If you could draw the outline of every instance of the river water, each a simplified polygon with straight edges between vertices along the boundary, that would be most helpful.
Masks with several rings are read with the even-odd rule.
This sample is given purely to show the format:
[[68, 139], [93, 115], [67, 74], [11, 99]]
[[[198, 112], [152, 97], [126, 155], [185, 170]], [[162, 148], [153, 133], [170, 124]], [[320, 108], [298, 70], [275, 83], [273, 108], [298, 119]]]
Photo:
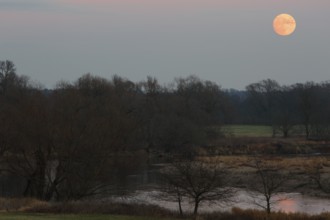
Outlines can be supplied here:
[[[114, 192], [114, 198], [117, 200], [123, 200], [127, 202], [138, 202], [142, 203], [155, 204], [171, 210], [178, 210], [178, 206], [177, 202], [167, 201], [161, 196], [159, 191], [156, 190], [161, 184], [160, 178], [156, 175], [158, 168], [166, 166], [166, 164], [150, 163], [140, 163], [140, 162], [126, 168], [124, 166], [119, 168], [118, 172], [114, 176], [116, 180], [116, 184], [117, 188]], [[293, 212], [298, 212], [310, 214], [319, 214], [323, 212], [330, 212], [330, 199], [309, 196], [294, 192], [292, 193], [283, 193], [275, 197], [272, 210], [276, 211], [280, 211], [288, 213]], [[263, 209], [256, 204], [260, 204], [264, 205], [264, 198], [259, 194], [253, 193], [244, 189], [237, 189], [232, 199], [232, 202], [223, 204], [221, 203], [201, 204], [200, 209], [201, 212], [223, 211], [229, 211], [234, 207], [245, 209]], [[3, 197], [10, 196], [8, 197], [20, 196], [26, 184], [19, 177], [11, 176], [0, 176], [0, 196]], [[183, 203], [183, 209], [187, 212], [193, 210], [192, 205], [187, 202]], [[123, 160], [128, 162], [132, 163], [132, 160]], [[125, 196], [122, 196], [124, 191]]]
[[[293, 193], [282, 193], [274, 196], [272, 203], [272, 211], [280, 211], [288, 213], [298, 212], [310, 214], [319, 214], [323, 212], [330, 212], [330, 199], [310, 196], [292, 192]], [[243, 189], [235, 189], [236, 192], [231, 200], [232, 202], [223, 204], [221, 203], [201, 204], [200, 211], [204, 212], [221, 211], [229, 211], [234, 207], [245, 209], [258, 209], [262, 210], [261, 205], [265, 206], [265, 200], [262, 195]], [[152, 187], [143, 188], [135, 191], [135, 193], [128, 199], [138, 202], [153, 204], [159, 205], [159, 206], [173, 210], [178, 210], [178, 206], [177, 202], [166, 201], [160, 194], [159, 192]], [[158, 177], [154, 175], [154, 171], [160, 167], [167, 166], [163, 164], [155, 164], [134, 177], [140, 180], [131, 181], [137, 183], [137, 188], [142, 185], [143, 186], [154, 185], [159, 183]], [[183, 204], [184, 210], [189, 211], [193, 210], [192, 204], [186, 203]]]
[[[293, 213], [297, 212], [309, 214], [319, 214], [325, 212], [330, 212], [330, 199], [321, 198], [303, 195], [299, 193], [281, 193], [274, 197], [272, 207], [272, 211], [279, 211], [287, 213]], [[248, 191], [240, 189], [237, 189], [236, 193], [231, 200], [231, 202], [221, 203], [220, 202], [216, 203], [215, 202], [209, 203], [201, 203], [199, 211], [202, 212], [227, 211], [230, 211], [233, 207], [237, 207], [243, 209], [255, 209], [262, 210], [261, 205], [265, 205], [264, 199], [261, 194], [252, 193]], [[164, 200], [159, 191], [155, 190], [139, 190], [141, 191], [136, 191], [133, 195], [127, 198], [124, 198], [124, 201], [135, 202], [147, 204], [154, 204], [174, 211], [178, 211], [178, 203], [173, 201], [168, 201]], [[193, 208], [192, 204], [188, 202], [184, 202], [182, 206], [185, 213], [186, 212], [192, 212]]]
[[[155, 171], [160, 167], [167, 166], [164, 164], [154, 164], [146, 169], [144, 169], [137, 175], [132, 176], [127, 179], [128, 184], [126, 184], [134, 189], [134, 193], [125, 199], [127, 201], [155, 204], [171, 210], [178, 210], [178, 206], [177, 202], [167, 201], [161, 196], [159, 191], [155, 190], [154, 186], [159, 184], [159, 178], [155, 175]], [[311, 214], [319, 214], [323, 212], [330, 212], [330, 199], [310, 196], [299, 193], [291, 192], [293, 193], [282, 193], [277, 195], [273, 198], [272, 211], [281, 211], [287, 213], [292, 213], [297, 212]], [[262, 195], [243, 189], [236, 189], [234, 195], [229, 203], [206, 203], [200, 205], [200, 212], [229, 211], [234, 207], [245, 209], [257, 209], [262, 210], [261, 205], [265, 206], [265, 200]], [[185, 202], [183, 205], [183, 209], [188, 212], [193, 210], [192, 204]]]

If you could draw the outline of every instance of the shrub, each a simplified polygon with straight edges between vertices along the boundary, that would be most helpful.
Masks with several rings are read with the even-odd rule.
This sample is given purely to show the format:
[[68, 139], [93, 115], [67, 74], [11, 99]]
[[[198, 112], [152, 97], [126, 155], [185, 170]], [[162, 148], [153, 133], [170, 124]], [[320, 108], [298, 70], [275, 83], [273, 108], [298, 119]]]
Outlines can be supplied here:
[[25, 210], [26, 212], [43, 213], [69, 214], [123, 214], [127, 215], [148, 216], [174, 216], [174, 213], [168, 210], [155, 205], [138, 204], [120, 203], [111, 202], [91, 201], [77, 201], [75, 202], [71, 202], [49, 203], [46, 205], [43, 204], [37, 205]]
[[6, 212], [15, 211], [24, 211], [31, 208], [38, 206], [42, 206], [47, 205], [47, 203], [33, 198], [0, 198], [0, 211], [8, 211]]

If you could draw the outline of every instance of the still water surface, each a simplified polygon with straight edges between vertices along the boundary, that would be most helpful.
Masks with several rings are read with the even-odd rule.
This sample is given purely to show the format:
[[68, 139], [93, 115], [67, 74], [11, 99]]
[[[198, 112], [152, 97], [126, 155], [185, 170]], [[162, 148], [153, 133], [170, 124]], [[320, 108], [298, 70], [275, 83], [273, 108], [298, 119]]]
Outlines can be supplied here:
[[[323, 212], [330, 212], [330, 199], [319, 198], [310, 196], [303, 195], [299, 193], [284, 193], [279, 195], [273, 205], [272, 210], [277, 211], [281, 211], [286, 213], [290, 213], [297, 212], [311, 214], [319, 214]], [[232, 202], [223, 204], [219, 203], [201, 204], [200, 209], [201, 212], [226, 211], [230, 211], [232, 207], [236, 207], [244, 209], [262, 209], [258, 204], [264, 205], [262, 196], [245, 190], [238, 189], [236, 193], [233, 197]], [[159, 196], [159, 192], [155, 190], [151, 191], [142, 190], [136, 192], [133, 196], [128, 199], [129, 201], [145, 203], [150, 204], [155, 204], [168, 209], [173, 210], [178, 210], [178, 205], [176, 202], [172, 202], [164, 200], [163, 198]], [[184, 211], [189, 212], [193, 210], [192, 204], [187, 203], [183, 203], [183, 207]]]
[[[132, 176], [125, 180], [129, 183], [125, 186], [129, 186], [135, 189], [135, 193], [129, 199], [130, 201], [154, 204], [173, 210], [178, 210], [178, 206], [177, 202], [173, 202], [167, 201], [159, 195], [159, 191], [154, 190], [154, 186], [159, 184], [159, 178], [154, 172], [160, 167], [167, 166], [164, 164], [153, 164], [153, 165], [144, 167], [145, 169], [140, 170], [139, 174]], [[293, 193], [283, 193], [274, 198], [272, 210], [276, 211], [280, 211], [288, 213], [298, 212], [310, 214], [319, 214], [323, 212], [330, 212], [330, 199], [315, 197], [292, 192]], [[201, 204], [200, 209], [201, 212], [223, 211], [230, 211], [234, 207], [245, 209], [262, 209], [259, 204], [265, 205], [263, 196], [244, 189], [237, 189], [237, 190], [230, 203], [222, 204], [213, 203], [211, 204]], [[192, 205], [188, 203], [184, 203], [183, 206], [184, 210], [189, 211], [193, 210]]]
[[[156, 171], [160, 168], [166, 166], [166, 163], [161, 164], [153, 162], [149, 162], [141, 163], [142, 159], [137, 161], [134, 166], [117, 166], [119, 170], [114, 170], [113, 176], [114, 178], [114, 190], [113, 195], [116, 200], [123, 200], [130, 202], [138, 202], [154, 204], [173, 210], [178, 210], [178, 204], [175, 202], [166, 201], [159, 193], [157, 189], [162, 184]], [[297, 193], [285, 193], [276, 198], [281, 200], [274, 203], [273, 210], [287, 212], [285, 213], [296, 212], [300, 212], [310, 214], [318, 214], [324, 212], [330, 212], [330, 199], [321, 198], [304, 195]], [[264, 200], [262, 196], [243, 189], [238, 189], [232, 200], [233, 202], [225, 204], [218, 204], [214, 203], [210, 204], [201, 204], [200, 209], [201, 212], [223, 211], [230, 211], [234, 207], [238, 207], [244, 209], [262, 209], [256, 203], [264, 205]], [[13, 176], [0, 176], [0, 197], [11, 197], [21, 195], [24, 189], [26, 184], [21, 178]], [[184, 202], [183, 207], [185, 211], [192, 211], [192, 205]], [[133, 164], [133, 160], [123, 160], [119, 159], [119, 161], [128, 161]], [[129, 195], [130, 196], [121, 196], [124, 194]]]

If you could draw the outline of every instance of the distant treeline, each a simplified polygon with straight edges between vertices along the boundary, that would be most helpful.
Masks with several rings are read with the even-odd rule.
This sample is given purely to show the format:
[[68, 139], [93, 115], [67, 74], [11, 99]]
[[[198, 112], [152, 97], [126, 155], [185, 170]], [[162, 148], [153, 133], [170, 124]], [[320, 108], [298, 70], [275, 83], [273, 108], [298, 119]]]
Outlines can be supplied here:
[[281, 133], [283, 137], [287, 137], [291, 135], [295, 128], [299, 127], [303, 128], [303, 135], [308, 139], [316, 139], [321, 140], [330, 138], [330, 82], [317, 83], [313, 82], [299, 83], [291, 85], [281, 85], [274, 80], [266, 79], [246, 86], [246, 91], [227, 90], [225, 93], [236, 113], [233, 117], [233, 122], [237, 124], [259, 124], [272, 126], [273, 130], [273, 134], [277, 133]]
[[136, 83], [115, 75], [110, 80], [88, 74], [84, 75], [72, 83], [60, 81], [55, 89], [47, 90], [33, 84], [24, 76], [17, 75], [14, 64], [10, 61], [0, 61], [0, 150], [1, 170], [5, 173], [11, 173], [25, 179], [27, 185], [21, 194], [47, 200], [52, 199], [77, 199], [96, 194], [103, 189], [108, 189], [107, 183], [112, 177], [108, 170], [113, 168], [113, 157], [124, 152], [140, 149], [148, 151], [161, 150], [165, 152], [192, 152], [193, 147], [208, 145], [222, 137], [221, 125], [233, 123], [243, 123], [273, 125], [274, 130], [282, 130], [284, 138], [290, 135], [290, 130], [296, 125], [304, 126], [307, 138], [328, 138], [330, 133], [330, 83], [310, 83], [287, 86], [281, 86], [273, 80], [265, 80], [248, 86], [246, 91], [223, 90], [214, 82], [202, 80], [194, 76], [175, 79], [170, 86], [161, 86], [155, 78], [149, 77], [144, 81]]

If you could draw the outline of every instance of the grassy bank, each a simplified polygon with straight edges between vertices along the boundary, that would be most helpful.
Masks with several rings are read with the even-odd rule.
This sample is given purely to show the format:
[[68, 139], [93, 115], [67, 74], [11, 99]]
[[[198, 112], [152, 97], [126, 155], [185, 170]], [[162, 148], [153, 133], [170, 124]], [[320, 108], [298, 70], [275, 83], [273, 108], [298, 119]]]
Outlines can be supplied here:
[[214, 213], [206, 214], [201, 217], [202, 220], [330, 220], [330, 215], [329, 213], [325, 213], [318, 215], [309, 215], [301, 213], [290, 213], [276, 212], [269, 214], [263, 211], [253, 210], [244, 210], [237, 208], [233, 208], [231, 213]]
[[[235, 208], [231, 213], [227, 212], [223, 213], [213, 213], [201, 215], [196, 219], [203, 220], [266, 220], [264, 219], [271, 220], [330, 220], [330, 213], [325, 213], [318, 215], [311, 216], [306, 214], [298, 213], [285, 214], [280, 212], [268, 214], [262, 211], [252, 210], [243, 210]], [[98, 214], [90, 215], [84, 215], [80, 214], [76, 215], [70, 214], [61, 215], [51, 214], [37, 214], [15, 213], [0, 213], [0, 220], [179, 220], [175, 218], [153, 217], [130, 216], [118, 215], [102, 215]], [[182, 218], [188, 220], [194, 218]]]
[[[156, 218], [154, 217], [145, 217], [131, 216], [109, 215], [96, 215], [98, 214], [92, 215], [66, 215], [44, 214], [34, 214], [14, 213], [15, 214], [7, 213], [1, 213], [0, 215], [0, 219], [3, 220], [153, 220]], [[173, 220], [173, 217], [172, 219], [168, 218], [158, 218], [156, 219], [165, 220]]]
[[[154, 205], [150, 206], [151, 205], [132, 204], [128, 205], [113, 203], [109, 203], [101, 205], [98, 201], [61, 203], [50, 203], [39, 201], [32, 199], [2, 199], [0, 199], [0, 219], [3, 220], [166, 220], [193, 219], [193, 216], [186, 216], [186, 218], [181, 218], [176, 214]], [[243, 210], [239, 208], [233, 208], [231, 212], [217, 212], [200, 214], [197, 219], [200, 220], [281, 220], [330, 220], [330, 213], [325, 213], [318, 215], [311, 216], [311, 215], [299, 213], [292, 213], [288, 214], [280, 212], [274, 212], [269, 215], [265, 211], [255, 210]], [[5, 210], [1, 205], [1, 200], [3, 205], [6, 202], [11, 204], [12, 211], [8, 211], [8, 204]]]
[[64, 202], [46, 202], [31, 198], [0, 198], [0, 220], [8, 219], [13, 220], [31, 220], [29, 219], [42, 220], [46, 219], [53, 220], [61, 219], [68, 220], [79, 220], [77, 219], [88, 220], [150, 220], [154, 219], [169, 220], [177, 219], [178, 214], [164, 208], [162, 208], [156, 205], [125, 203], [96, 200], [91, 200]]

